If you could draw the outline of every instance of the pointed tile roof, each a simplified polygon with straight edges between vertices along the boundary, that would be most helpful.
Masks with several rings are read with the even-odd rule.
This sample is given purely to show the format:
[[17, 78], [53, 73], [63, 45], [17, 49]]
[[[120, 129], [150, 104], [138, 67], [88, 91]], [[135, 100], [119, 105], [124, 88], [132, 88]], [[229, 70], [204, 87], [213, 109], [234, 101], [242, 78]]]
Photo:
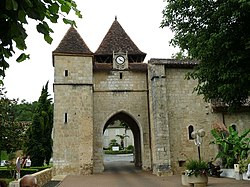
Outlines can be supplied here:
[[58, 46], [53, 52], [53, 54], [84, 54], [91, 55], [93, 54], [88, 47], [84, 41], [81, 37], [80, 35], [74, 27], [70, 27], [69, 29], [63, 38]]
[[95, 53], [95, 57], [98, 57], [95, 59], [100, 59], [99, 57], [103, 56], [107, 57], [114, 54], [112, 53], [115, 52], [120, 52], [118, 51], [124, 52], [128, 52], [128, 55], [129, 61], [134, 61], [141, 62], [145, 59], [146, 53], [142, 52], [135, 44], [127, 34], [120, 24], [117, 20], [117, 18], [115, 18], [115, 20], [108, 31]]

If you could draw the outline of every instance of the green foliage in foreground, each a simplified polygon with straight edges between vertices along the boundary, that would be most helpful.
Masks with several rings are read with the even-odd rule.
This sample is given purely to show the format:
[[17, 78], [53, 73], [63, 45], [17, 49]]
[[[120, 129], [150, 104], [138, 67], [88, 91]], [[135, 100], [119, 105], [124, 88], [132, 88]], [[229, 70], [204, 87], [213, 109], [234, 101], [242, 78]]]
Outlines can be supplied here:
[[[15, 52], [15, 47], [23, 51], [27, 48], [25, 41], [27, 37], [25, 27], [31, 19], [37, 21], [37, 27], [36, 25], [37, 32], [43, 34], [45, 41], [50, 44], [53, 41], [50, 35], [54, 31], [50, 28], [49, 23], [57, 23], [61, 15], [63, 20], [67, 24], [76, 25], [74, 21], [66, 18], [66, 15], [71, 11], [75, 12], [75, 13], [80, 19], [82, 16], [75, 2], [71, 0], [7, 0], [1, 0], [0, 3], [0, 67], [0, 78], [3, 77], [5, 76], [5, 70], [9, 67], [9, 63], [7, 61], [8, 58], [12, 57]], [[29, 58], [29, 54], [22, 53], [16, 60], [17, 62], [21, 62], [26, 59]], [[3, 81], [0, 79], [0, 84]]]
[[225, 168], [233, 168], [235, 164], [240, 162], [240, 160], [243, 160], [248, 158], [248, 154], [250, 154], [250, 139], [248, 136], [249, 132], [250, 134], [250, 129], [243, 131], [241, 135], [231, 127], [229, 127], [228, 132], [220, 131], [216, 130], [218, 129], [212, 129], [211, 132], [212, 136], [213, 134], [214, 140], [210, 142], [219, 146], [219, 150], [217, 155], [215, 159], [219, 158], [222, 159], [222, 163]]

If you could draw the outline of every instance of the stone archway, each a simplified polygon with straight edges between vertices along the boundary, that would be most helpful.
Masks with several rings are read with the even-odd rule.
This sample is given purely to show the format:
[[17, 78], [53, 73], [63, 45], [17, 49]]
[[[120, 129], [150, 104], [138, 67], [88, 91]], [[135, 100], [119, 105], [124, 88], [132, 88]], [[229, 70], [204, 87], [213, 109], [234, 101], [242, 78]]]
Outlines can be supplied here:
[[103, 134], [104, 132], [110, 123], [116, 120], [121, 120], [128, 124], [133, 134], [134, 138], [134, 161], [135, 167], [140, 167], [140, 169], [142, 165], [141, 152], [141, 135], [139, 127], [137, 123], [131, 116], [124, 112], [119, 112], [111, 117], [105, 124], [103, 130]]

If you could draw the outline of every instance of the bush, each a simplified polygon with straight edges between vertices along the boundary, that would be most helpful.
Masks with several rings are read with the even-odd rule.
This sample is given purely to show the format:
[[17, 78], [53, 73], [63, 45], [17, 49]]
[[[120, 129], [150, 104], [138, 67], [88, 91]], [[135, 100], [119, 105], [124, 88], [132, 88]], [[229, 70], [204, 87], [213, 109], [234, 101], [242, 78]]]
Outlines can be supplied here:
[[[16, 172], [15, 167], [0, 167], [0, 178], [15, 178], [15, 174]], [[32, 174], [51, 167], [47, 166], [42, 166], [44, 167], [39, 167], [23, 168], [21, 170], [21, 177], [28, 174]]]
[[[15, 176], [16, 170], [14, 169], [9, 169], [5, 168], [7, 169], [1, 169], [0, 172], [1, 170], [0, 174], [0, 178], [15, 178]], [[28, 174], [32, 174], [37, 172], [40, 170], [36, 169], [32, 169], [26, 170], [28, 169], [21, 169], [21, 177]]]
[[130, 154], [134, 152], [130, 150], [121, 150], [117, 151], [107, 150], [106, 149], [105, 154]]
[[126, 147], [126, 150], [132, 151], [133, 153], [134, 147], [133, 145], [130, 145]]
[[8, 156], [7, 151], [1, 151], [0, 155], [1, 155], [0, 161], [1, 160], [8, 160]]
[[189, 159], [185, 165], [187, 171], [187, 175], [189, 176], [194, 175], [196, 176], [201, 175], [207, 175], [208, 167], [208, 166], [207, 162], [203, 161], [200, 161], [191, 159], [190, 161]]
[[248, 164], [250, 164], [250, 157], [247, 159], [243, 159], [239, 161], [239, 165], [240, 173], [244, 173], [247, 172], [248, 168]]
[[237, 130], [236, 132], [230, 125], [228, 132], [223, 131], [219, 131], [216, 129], [212, 129], [211, 132], [214, 138], [214, 141], [210, 142], [211, 144], [215, 144], [219, 146], [219, 151], [215, 159], [220, 158], [222, 161], [222, 165], [226, 168], [233, 168], [234, 164], [239, 163], [239, 161], [243, 159], [247, 159], [248, 155], [250, 151], [250, 146], [249, 141], [250, 143], [250, 139], [248, 136], [249, 132], [250, 134], [250, 129], [248, 129], [242, 132], [242, 134], [238, 134]]

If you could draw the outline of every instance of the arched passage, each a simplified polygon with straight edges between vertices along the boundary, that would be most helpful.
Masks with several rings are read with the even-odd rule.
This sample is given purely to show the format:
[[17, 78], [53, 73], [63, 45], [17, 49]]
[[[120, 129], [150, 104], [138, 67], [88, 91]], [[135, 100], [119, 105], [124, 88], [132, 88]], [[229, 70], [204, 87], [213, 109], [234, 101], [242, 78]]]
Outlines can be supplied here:
[[125, 122], [130, 128], [133, 134], [134, 138], [134, 161], [135, 167], [140, 167], [142, 166], [141, 151], [141, 140], [140, 131], [139, 127], [137, 123], [131, 116], [124, 112], [119, 112], [111, 117], [105, 124], [103, 129], [103, 133], [109, 125], [110, 124], [115, 121], [117, 120], [121, 120]]

